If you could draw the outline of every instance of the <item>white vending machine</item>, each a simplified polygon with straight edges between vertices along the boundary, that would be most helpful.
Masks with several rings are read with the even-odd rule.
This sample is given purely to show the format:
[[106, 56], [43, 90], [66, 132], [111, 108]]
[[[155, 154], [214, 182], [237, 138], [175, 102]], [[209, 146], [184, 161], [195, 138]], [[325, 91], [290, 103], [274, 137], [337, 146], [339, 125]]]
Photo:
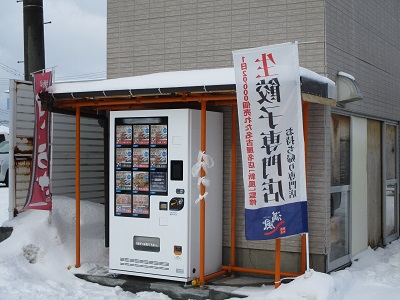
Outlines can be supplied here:
[[[198, 177], [192, 177], [192, 167], [197, 163], [200, 147], [201, 111], [190, 109], [172, 109], [170, 110], [143, 110], [110, 112], [110, 221], [109, 260], [110, 272], [186, 282], [199, 277], [200, 247], [200, 204], [195, 201], [199, 198]], [[206, 275], [219, 271], [222, 265], [223, 149], [223, 124], [222, 113], [214, 112], [207, 112], [206, 131], [206, 153], [214, 160], [214, 166], [207, 170], [206, 178], [211, 182], [207, 189], [205, 223], [205, 260], [204, 271]]]

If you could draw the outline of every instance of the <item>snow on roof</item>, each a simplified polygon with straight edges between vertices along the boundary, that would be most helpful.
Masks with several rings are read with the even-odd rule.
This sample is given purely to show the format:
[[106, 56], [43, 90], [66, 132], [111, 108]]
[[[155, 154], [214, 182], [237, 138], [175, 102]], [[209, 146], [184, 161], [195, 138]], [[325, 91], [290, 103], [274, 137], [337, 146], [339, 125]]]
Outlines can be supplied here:
[[318, 74], [318, 73], [302, 67], [300, 67], [300, 76], [302, 77], [306, 77], [313, 80], [317, 82], [326, 83], [330, 86], [335, 86], [335, 83], [331, 80], [328, 78]]
[[48, 92], [53, 93], [64, 93], [92, 91], [105, 91], [118, 90], [141, 89], [154, 89], [178, 87], [201, 86], [210, 86], [232, 84], [236, 83], [233, 68], [221, 68], [219, 69], [196, 70], [155, 73], [146, 75], [102, 80], [79, 82], [57, 83], [49, 87]]
[[346, 77], [354, 81], [355, 81], [355, 80], [354, 76], [351, 75], [342, 71], [341, 71], [337, 73], [339, 74], [338, 75]]
[[[56, 83], [48, 88], [48, 92], [53, 94], [74, 93], [93, 91], [107, 91], [130, 90], [160, 89], [165, 88], [198, 87], [216, 86], [231, 85], [235, 85], [235, 76], [233, 68], [220, 68], [216, 69], [195, 70], [187, 71], [180, 71], [156, 73], [145, 75], [112, 79], [72, 82]], [[306, 77], [314, 81], [322, 83], [327, 83], [329, 87], [335, 87], [335, 82], [310, 70], [300, 67], [300, 76]]]

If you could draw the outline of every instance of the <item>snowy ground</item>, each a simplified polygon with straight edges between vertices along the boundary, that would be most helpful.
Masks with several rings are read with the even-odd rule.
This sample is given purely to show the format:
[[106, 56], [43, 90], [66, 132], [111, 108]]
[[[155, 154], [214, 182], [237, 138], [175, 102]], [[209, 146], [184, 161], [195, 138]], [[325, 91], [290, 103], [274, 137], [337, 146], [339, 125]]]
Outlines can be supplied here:
[[[118, 287], [106, 287], [84, 281], [74, 276], [75, 244], [74, 200], [66, 197], [54, 197], [52, 218], [49, 224], [49, 213], [44, 211], [29, 211], [19, 214], [13, 221], [5, 221], [8, 217], [8, 188], [0, 187], [0, 224], [4, 221], [3, 226], [12, 226], [14, 230], [10, 238], [0, 243], [0, 299], [5, 300], [28, 299], [132, 299], [170, 299], [164, 294], [153, 292], [144, 292], [133, 294]], [[329, 275], [311, 271], [309, 277], [301, 276], [275, 290], [270, 286], [237, 288], [235, 293], [247, 296], [249, 300], [302, 300], [306, 299], [323, 300], [386, 299], [384, 300], [400, 299], [400, 242], [398, 239], [386, 248], [375, 251], [368, 249], [355, 257], [351, 267]], [[108, 251], [103, 246], [104, 234], [103, 230], [104, 216], [104, 206], [92, 203], [82, 202], [81, 209], [81, 259], [82, 265], [78, 272], [95, 273], [107, 273]]]

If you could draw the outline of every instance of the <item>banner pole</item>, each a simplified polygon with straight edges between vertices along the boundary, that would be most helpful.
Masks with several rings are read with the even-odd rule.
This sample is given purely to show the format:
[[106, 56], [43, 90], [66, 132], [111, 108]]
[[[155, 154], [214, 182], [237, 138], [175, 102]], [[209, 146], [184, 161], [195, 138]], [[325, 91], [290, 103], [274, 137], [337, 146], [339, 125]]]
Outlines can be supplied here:
[[76, 208], [76, 245], [76, 263], [75, 268], [79, 268], [81, 264], [80, 261], [80, 108], [78, 105], [76, 108], [76, 159], [75, 172], [76, 180], [75, 186]]
[[303, 274], [305, 273], [306, 269], [307, 250], [306, 249], [306, 235], [307, 234], [303, 233], [301, 235], [301, 268], [300, 273]]
[[280, 263], [281, 245], [281, 240], [282, 239], [278, 238], [274, 241], [276, 241], [275, 250], [275, 288], [278, 288], [280, 285], [280, 275], [281, 277], [280, 270]]
[[237, 110], [236, 105], [232, 105], [232, 129], [231, 134], [232, 132], [231, 144], [232, 142], [231, 149], [231, 238], [230, 261], [230, 266], [232, 267], [236, 266], [236, 207], [236, 145], [237, 137], [236, 133], [237, 123]]
[[[302, 109], [303, 131], [304, 140], [305, 164], [306, 182], [306, 186], [307, 188], [308, 178], [308, 133], [309, 109], [308, 111], [309, 106], [308, 102], [302, 101]], [[305, 273], [306, 270], [309, 271], [309, 247], [308, 232], [304, 234], [302, 234], [302, 238], [301, 269], [301, 273]]]
[[[200, 201], [200, 264], [199, 269], [200, 277], [200, 286], [203, 286], [205, 283], [205, 209], [206, 211], [205, 204], [206, 206], [204, 196]], [[205, 153], [206, 151], [206, 101], [201, 101], [201, 143], [200, 147], [202, 152]], [[204, 195], [206, 191], [205, 187], [202, 182], [200, 185], [200, 195]], [[203, 167], [201, 167], [200, 172], [200, 176], [201, 178], [205, 177], [206, 173]]]
[[309, 237], [308, 233], [309, 232], [305, 233], [306, 237], [306, 270], [309, 271], [310, 271], [309, 260]]

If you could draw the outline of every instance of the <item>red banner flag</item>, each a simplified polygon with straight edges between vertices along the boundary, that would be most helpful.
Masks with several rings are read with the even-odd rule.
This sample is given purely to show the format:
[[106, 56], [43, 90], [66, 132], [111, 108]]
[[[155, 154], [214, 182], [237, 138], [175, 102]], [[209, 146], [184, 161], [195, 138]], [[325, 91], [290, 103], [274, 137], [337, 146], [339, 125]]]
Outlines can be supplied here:
[[39, 100], [39, 93], [45, 91], [51, 84], [51, 72], [35, 73], [33, 84], [35, 96], [35, 120], [34, 137], [30, 184], [24, 209], [52, 210], [52, 200], [50, 190], [50, 151], [49, 147], [50, 131], [50, 113], [42, 109], [42, 104]]

